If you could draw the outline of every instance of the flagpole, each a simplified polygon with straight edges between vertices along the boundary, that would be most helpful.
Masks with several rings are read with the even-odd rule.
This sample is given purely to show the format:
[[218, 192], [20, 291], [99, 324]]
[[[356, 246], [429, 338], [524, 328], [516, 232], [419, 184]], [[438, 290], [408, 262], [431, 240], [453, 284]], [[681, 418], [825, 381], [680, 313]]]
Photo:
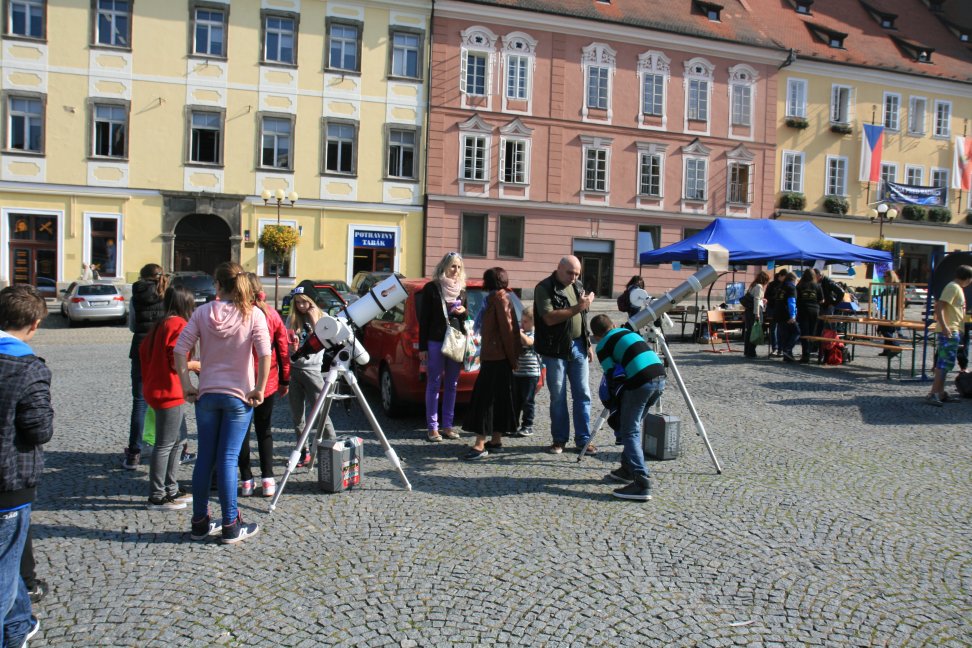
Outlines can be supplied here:
[[[962, 210], [962, 197], [963, 191], [962, 186], [962, 179], [960, 179], [959, 182], [960, 187], [959, 191], [958, 204], [956, 214], [961, 214]], [[963, 132], [963, 138], [967, 137], [968, 123], [967, 117], [964, 121]]]
[[[870, 174], [868, 178], [866, 194], [865, 207], [870, 206], [870, 197], [871, 185]], [[872, 105], [872, 119], [870, 125], [875, 125], [875, 120], [876, 106]], [[867, 136], [865, 133], [864, 135], [865, 139]]]

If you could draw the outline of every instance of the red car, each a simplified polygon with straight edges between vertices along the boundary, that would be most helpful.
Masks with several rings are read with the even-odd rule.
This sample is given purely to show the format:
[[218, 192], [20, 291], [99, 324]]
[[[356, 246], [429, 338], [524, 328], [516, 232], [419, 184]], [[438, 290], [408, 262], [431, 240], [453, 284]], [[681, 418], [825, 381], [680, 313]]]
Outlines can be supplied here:
[[[403, 279], [402, 283], [408, 293], [407, 300], [368, 323], [364, 328], [364, 345], [370, 356], [369, 362], [359, 374], [363, 382], [377, 387], [380, 393], [382, 409], [390, 416], [401, 414], [408, 403], [424, 403], [426, 379], [425, 369], [420, 365], [418, 345], [419, 339], [418, 310], [421, 290], [428, 283], [429, 279]], [[483, 305], [487, 294], [482, 285], [482, 280], [467, 280], [467, 301], [470, 317], [474, 318]], [[463, 370], [460, 374], [457, 392], [457, 403], [468, 403], [478, 372], [468, 372]], [[522, 314], [522, 306], [518, 300], [512, 300], [518, 317]]]

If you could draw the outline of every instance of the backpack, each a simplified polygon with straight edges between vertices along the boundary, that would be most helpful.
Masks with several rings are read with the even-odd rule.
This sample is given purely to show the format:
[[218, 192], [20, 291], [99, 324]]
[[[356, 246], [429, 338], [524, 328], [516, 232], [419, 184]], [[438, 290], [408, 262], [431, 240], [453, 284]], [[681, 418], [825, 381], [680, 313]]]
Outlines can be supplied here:
[[628, 314], [631, 308], [630, 297], [630, 289], [625, 289], [622, 293], [617, 299], [617, 304], [618, 310], [626, 314]]
[[845, 290], [836, 282], [830, 279], [828, 279], [822, 283], [825, 295], [825, 301], [831, 304], [837, 304], [843, 301]]
[[845, 347], [844, 343], [839, 341], [837, 332], [832, 329], [824, 329], [821, 336], [827, 338], [833, 341], [820, 342], [820, 352], [826, 365], [840, 365], [844, 363], [844, 353]]
[[972, 398], [972, 373], [966, 372], [960, 372], [955, 379], [955, 383], [957, 390], [961, 396], [968, 398]]

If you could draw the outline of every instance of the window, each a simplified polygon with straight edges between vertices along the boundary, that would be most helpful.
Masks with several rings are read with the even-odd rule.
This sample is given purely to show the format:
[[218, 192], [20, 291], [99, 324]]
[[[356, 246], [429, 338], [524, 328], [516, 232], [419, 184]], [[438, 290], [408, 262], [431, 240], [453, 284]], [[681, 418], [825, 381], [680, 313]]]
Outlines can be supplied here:
[[752, 203], [752, 194], [753, 168], [752, 164], [734, 162], [730, 162], [728, 168], [728, 194], [727, 199], [729, 203], [748, 205]]
[[118, 241], [118, 220], [114, 218], [90, 218], [89, 229], [90, 263], [98, 268], [99, 274], [103, 277], [116, 277], [118, 272], [116, 241]]
[[881, 200], [885, 199], [887, 195], [887, 182], [897, 182], [897, 164], [893, 163], [882, 163], [881, 168], [881, 180], [878, 192], [878, 199]]
[[662, 197], [662, 171], [663, 157], [662, 153], [642, 152], [640, 156], [639, 173], [639, 194], [645, 196], [658, 197]]
[[420, 33], [399, 31], [394, 31], [391, 36], [392, 48], [391, 76], [416, 79], [421, 77], [421, 51], [424, 35]]
[[656, 225], [638, 225], [637, 246], [635, 263], [640, 265], [640, 253], [652, 251], [661, 247], [661, 227]]
[[660, 74], [645, 74], [643, 80], [643, 86], [642, 108], [643, 114], [653, 116], [662, 116], [664, 103], [664, 76]]
[[707, 160], [696, 158], [688, 158], [685, 162], [685, 200], [705, 201], [707, 193], [707, 179], [706, 175], [707, 167]]
[[923, 167], [907, 165], [905, 169], [905, 180], [906, 184], [916, 186], [922, 186], [924, 180], [923, 177]]
[[826, 196], [846, 196], [847, 176], [847, 158], [843, 157], [827, 156]]
[[807, 15], [811, 15], [811, 6], [814, 0], [795, 0], [795, 8], [796, 12], [802, 14]]
[[[260, 248], [258, 252], [258, 265], [261, 269], [260, 275], [266, 277], [274, 277], [279, 273], [279, 277], [294, 277], [293, 269], [296, 258], [296, 248], [291, 249], [290, 253], [280, 256]], [[258, 223], [258, 237], [267, 226], [277, 226], [278, 221], [260, 219]], [[297, 229], [297, 221], [288, 220], [279, 221], [279, 226]]]
[[524, 184], [528, 183], [527, 168], [528, 141], [520, 139], [506, 139], [502, 141], [501, 160], [502, 173], [501, 178], [502, 182], [514, 184]]
[[803, 176], [804, 154], [799, 152], [795, 152], [783, 151], [783, 169], [781, 190], [785, 192], [790, 192], [803, 193]]
[[688, 113], [688, 120], [708, 121], [708, 80], [692, 79], [689, 82]]
[[925, 115], [927, 106], [927, 100], [923, 97], [911, 97], [910, 100], [908, 124], [908, 130], [909, 134], [920, 135], [924, 135], [926, 131], [926, 119]]
[[196, 7], [193, 14], [194, 23], [193, 30], [193, 54], [199, 56], [208, 56], [224, 58], [226, 54], [226, 26], [227, 16], [226, 11], [209, 7]]
[[334, 121], [325, 122], [325, 173], [352, 175], [356, 173], [356, 147], [357, 125], [353, 123]]
[[732, 96], [731, 119], [733, 125], [746, 126], [751, 126], [751, 112], [752, 90], [751, 86], [732, 85]]
[[296, 18], [289, 15], [282, 15], [265, 13], [263, 17], [264, 35], [264, 52], [263, 61], [266, 62], [293, 65], [296, 61], [297, 25]]
[[609, 86], [609, 69], [606, 67], [589, 66], [587, 70], [588, 77], [587, 82], [587, 100], [586, 104], [588, 108], [603, 110], [607, 110], [608, 106]]
[[470, 95], [481, 96], [486, 96], [487, 54], [476, 52], [467, 52], [464, 62], [465, 63], [463, 75], [464, 83], [463, 92]]
[[500, 216], [498, 221], [497, 252], [498, 257], [515, 258], [522, 259], [524, 255], [524, 238], [525, 218], [518, 216]]
[[806, 118], [807, 114], [807, 81], [803, 79], [788, 79], [787, 84], [786, 117], [795, 117]]
[[94, 103], [92, 107], [93, 115], [92, 151], [90, 155], [94, 157], [127, 158], [127, 137], [128, 105]]
[[[655, 51], [648, 51], [639, 55], [638, 62], [638, 71], [641, 82], [641, 115], [639, 119], [639, 125], [650, 125], [656, 127], [666, 125], [666, 117], [665, 113], [668, 81], [670, 76], [670, 59], [661, 52]], [[645, 117], [651, 118], [646, 121]]]
[[607, 191], [607, 164], [608, 150], [605, 148], [587, 148], [585, 152], [585, 169], [584, 190], [603, 192]]
[[699, 228], [691, 228], [687, 227], [683, 229], [683, 234], [682, 241], [696, 235], [703, 230]]
[[487, 253], [487, 236], [488, 214], [483, 214], [463, 213], [461, 217], [461, 255], [465, 257], [468, 256], [485, 257]]
[[45, 0], [8, 0], [7, 7], [7, 23], [6, 34], [28, 38], [39, 39], [45, 38], [46, 31], [45, 27], [46, 9]]
[[884, 96], [884, 125], [887, 130], [897, 131], [900, 127], [900, 108], [901, 98], [899, 94], [887, 93]]
[[189, 110], [189, 130], [190, 134], [188, 163], [199, 164], [210, 164], [217, 165], [222, 164], [222, 148], [223, 112], [199, 110]]
[[942, 187], [946, 188], [944, 202], [944, 206], [948, 206], [949, 200], [947, 190], [949, 186], [949, 170], [941, 168], [933, 168], [931, 171], [931, 186], [936, 187]]
[[293, 119], [289, 117], [264, 117], [262, 121], [261, 136], [261, 165], [266, 168], [292, 170], [292, 157], [291, 153], [292, 147]]
[[328, 69], [356, 72], [359, 71], [360, 32], [358, 25], [329, 21], [327, 34], [328, 42]]
[[131, 31], [131, 0], [96, 0], [96, 11], [94, 16], [95, 24], [95, 44], [98, 45], [127, 48], [131, 47], [130, 35]]
[[831, 111], [831, 122], [837, 124], [846, 125], [850, 124], [851, 118], [851, 100], [853, 89], [847, 86], [841, 86], [835, 85], [832, 90]]
[[507, 58], [506, 73], [506, 95], [508, 99], [519, 100], [526, 100], [528, 97], [528, 83], [529, 57], [521, 55], [509, 55]]
[[488, 178], [486, 172], [487, 138], [483, 135], [463, 135], [463, 157], [462, 178], [466, 180], [479, 181], [484, 181]]
[[388, 157], [387, 174], [389, 178], [412, 179], [416, 178], [416, 132], [412, 130], [390, 129], [388, 136]]
[[951, 103], [947, 101], [935, 101], [935, 126], [934, 135], [937, 137], [944, 137], [946, 138], [950, 136], [951, 107]]
[[44, 149], [44, 100], [40, 98], [9, 95], [7, 99], [7, 134], [6, 149], [11, 150], [36, 153], [42, 153]]

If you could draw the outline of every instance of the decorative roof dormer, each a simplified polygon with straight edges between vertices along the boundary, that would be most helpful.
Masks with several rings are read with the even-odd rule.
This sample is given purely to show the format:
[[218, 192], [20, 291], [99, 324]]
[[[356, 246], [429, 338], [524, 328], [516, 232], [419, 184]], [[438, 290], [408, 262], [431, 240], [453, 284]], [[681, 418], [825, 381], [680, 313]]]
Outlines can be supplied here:
[[868, 3], [863, 0], [859, 1], [864, 8], [878, 23], [882, 28], [892, 30], [896, 28], [894, 23], [898, 16], [895, 14], [881, 10]]
[[815, 0], [790, 0], [791, 4], [793, 5], [796, 12], [800, 14], [807, 15], [811, 15], [811, 7], [814, 1]]
[[960, 25], [954, 22], [946, 20], [942, 20], [946, 26], [961, 42], [966, 43], [972, 42], [972, 28]]
[[828, 44], [831, 48], [844, 49], [844, 42], [848, 34], [831, 29], [818, 24], [807, 22], [806, 25], [808, 29], [815, 38], [821, 42]]
[[706, 0], [693, 0], [693, 8], [700, 13], [705, 16], [711, 21], [718, 22], [721, 20], [721, 12], [723, 9], [723, 5]]
[[935, 50], [916, 41], [897, 36], [892, 34], [891, 38], [902, 52], [904, 54], [914, 61], [921, 63], [932, 63], [932, 54]]

